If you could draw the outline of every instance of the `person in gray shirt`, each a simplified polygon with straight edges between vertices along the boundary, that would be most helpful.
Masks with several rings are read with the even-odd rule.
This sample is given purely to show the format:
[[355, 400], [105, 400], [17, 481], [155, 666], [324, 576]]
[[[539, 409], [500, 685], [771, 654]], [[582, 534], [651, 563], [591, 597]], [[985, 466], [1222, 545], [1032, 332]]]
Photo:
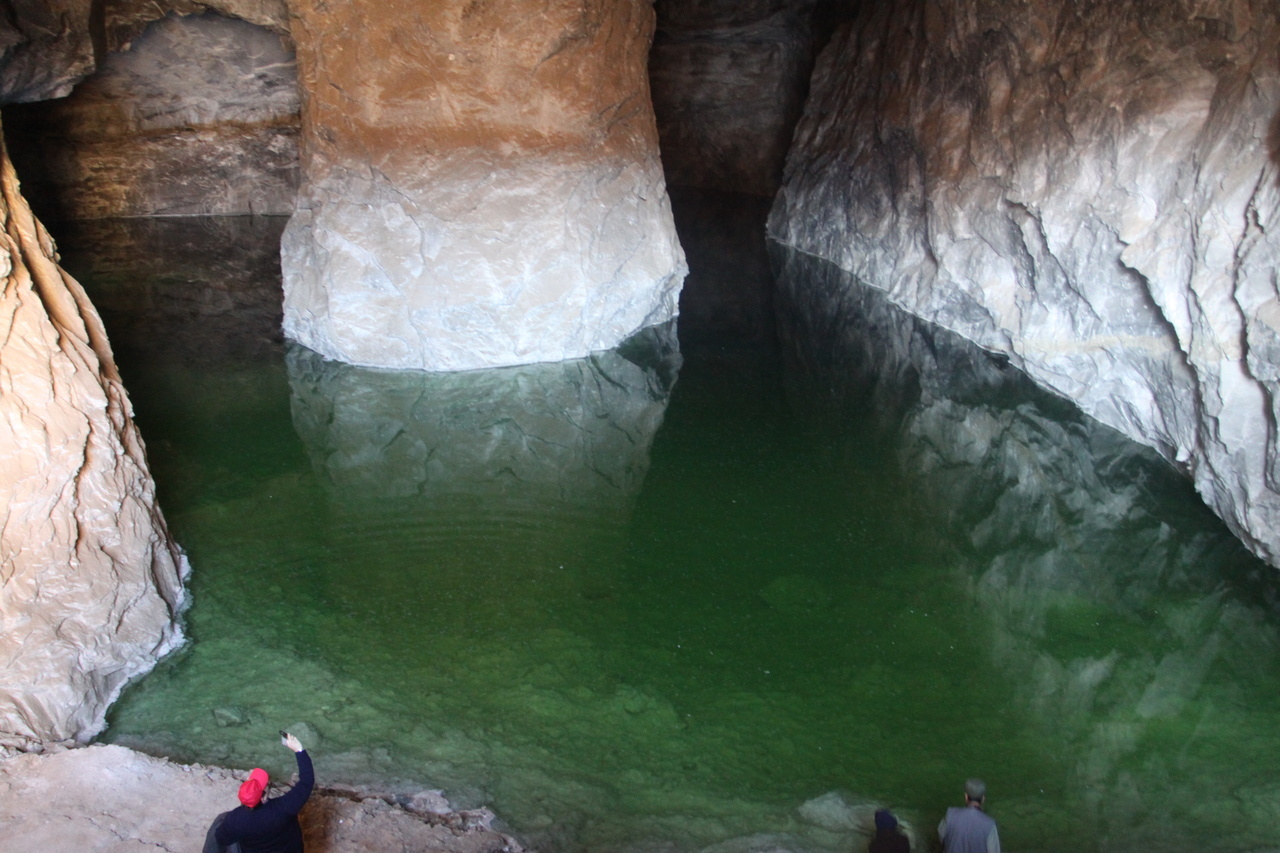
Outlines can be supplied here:
[[1001, 853], [996, 821], [983, 812], [986, 794], [986, 786], [982, 780], [971, 778], [964, 783], [965, 807], [950, 807], [939, 825], [938, 832], [943, 844], [943, 853]]

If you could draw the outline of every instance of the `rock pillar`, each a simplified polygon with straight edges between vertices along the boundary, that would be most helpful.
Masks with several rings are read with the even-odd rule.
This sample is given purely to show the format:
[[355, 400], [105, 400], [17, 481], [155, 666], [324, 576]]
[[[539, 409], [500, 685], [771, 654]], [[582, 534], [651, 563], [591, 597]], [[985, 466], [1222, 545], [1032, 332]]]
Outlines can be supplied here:
[[129, 679], [144, 672], [182, 640], [175, 620], [183, 601], [184, 558], [170, 539], [157, 503], [141, 440], [99, 319], [78, 283], [58, 267], [53, 243], [22, 197], [14, 170], [0, 146], [0, 270], [5, 288], [0, 303], [0, 747], [34, 748], [48, 741], [85, 740], [103, 729], [105, 711]]
[[323, 0], [290, 0], [302, 98], [302, 188], [282, 247], [286, 334], [329, 358], [367, 366], [452, 370], [568, 359], [613, 346], [640, 329], [672, 319], [685, 269], [666, 198], [646, 74], [646, 56], [654, 24], [647, 0], [444, 0], [440, 2], [328, 3]]
[[1257, 554], [1280, 566], [1280, 459], [1276, 431], [1280, 361], [1280, 311], [1275, 270], [1280, 257], [1280, 9], [1250, 0], [1127, 0], [1116, 3], [1002, 0], [873, 4], [821, 56], [768, 228], [778, 241], [833, 261], [906, 308], [997, 352], [1098, 419], [1155, 448], [1193, 478], [1202, 497]]

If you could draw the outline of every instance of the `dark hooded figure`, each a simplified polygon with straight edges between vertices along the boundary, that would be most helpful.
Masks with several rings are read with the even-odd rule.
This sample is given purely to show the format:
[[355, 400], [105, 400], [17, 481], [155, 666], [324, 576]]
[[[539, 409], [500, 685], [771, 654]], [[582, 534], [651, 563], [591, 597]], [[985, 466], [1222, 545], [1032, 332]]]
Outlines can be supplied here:
[[303, 853], [303, 838], [298, 816], [313, 790], [314, 774], [311, 760], [296, 737], [282, 732], [282, 743], [294, 752], [298, 767], [298, 782], [286, 793], [272, 799], [263, 799], [268, 780], [267, 772], [256, 767], [239, 789], [240, 806], [218, 817], [210, 831], [218, 850], [243, 853]]
[[888, 809], [878, 809], [874, 816], [876, 832], [868, 847], [868, 853], [910, 853], [910, 843], [908, 838], [899, 831], [899, 824], [895, 816]]

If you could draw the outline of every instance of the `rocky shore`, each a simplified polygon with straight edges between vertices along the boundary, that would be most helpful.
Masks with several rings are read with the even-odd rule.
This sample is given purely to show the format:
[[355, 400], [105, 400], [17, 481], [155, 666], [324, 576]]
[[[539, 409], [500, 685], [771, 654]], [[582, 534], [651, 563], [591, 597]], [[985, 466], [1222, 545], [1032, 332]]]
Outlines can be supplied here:
[[[218, 813], [236, 806], [236, 790], [248, 772], [204, 765], [181, 765], [113, 745], [97, 745], [42, 754], [21, 753], [0, 760], [0, 826], [4, 827], [5, 850], [90, 851], [199, 851], [210, 823]], [[486, 809], [455, 811], [438, 791], [424, 791], [407, 800], [362, 790], [324, 787], [321, 781], [301, 817], [308, 853], [371, 851], [429, 853], [519, 853], [524, 849], [515, 839], [493, 828], [494, 815]]]

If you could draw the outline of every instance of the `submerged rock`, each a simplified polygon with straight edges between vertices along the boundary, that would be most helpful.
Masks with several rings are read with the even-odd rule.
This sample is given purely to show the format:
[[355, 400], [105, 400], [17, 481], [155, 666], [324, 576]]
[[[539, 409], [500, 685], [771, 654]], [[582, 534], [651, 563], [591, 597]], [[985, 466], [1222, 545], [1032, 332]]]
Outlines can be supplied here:
[[183, 639], [176, 620], [184, 599], [185, 559], [171, 539], [158, 506], [141, 439], [99, 318], [78, 283], [58, 267], [52, 240], [27, 207], [8, 156], [0, 156], [0, 180], [6, 236], [0, 247], [0, 271], [7, 275], [0, 313], [0, 623], [0, 746], [35, 748], [48, 741], [86, 740], [103, 729], [106, 709], [130, 679], [146, 671]]
[[940, 6], [922, 1], [871, 5], [821, 56], [768, 228], [778, 241], [839, 264], [907, 309], [1000, 353], [1042, 385], [1075, 401], [1092, 416], [1157, 449], [1191, 477], [1203, 498], [1258, 555], [1280, 566], [1280, 454], [1275, 428], [1280, 371], [1280, 306], [1273, 272], [1280, 255], [1276, 114], [1280, 109], [1280, 11], [1270, 5], [1233, 0], [1210, 4], [1142, 0], [1028, 5], [1010, 0], [971, 0]]

